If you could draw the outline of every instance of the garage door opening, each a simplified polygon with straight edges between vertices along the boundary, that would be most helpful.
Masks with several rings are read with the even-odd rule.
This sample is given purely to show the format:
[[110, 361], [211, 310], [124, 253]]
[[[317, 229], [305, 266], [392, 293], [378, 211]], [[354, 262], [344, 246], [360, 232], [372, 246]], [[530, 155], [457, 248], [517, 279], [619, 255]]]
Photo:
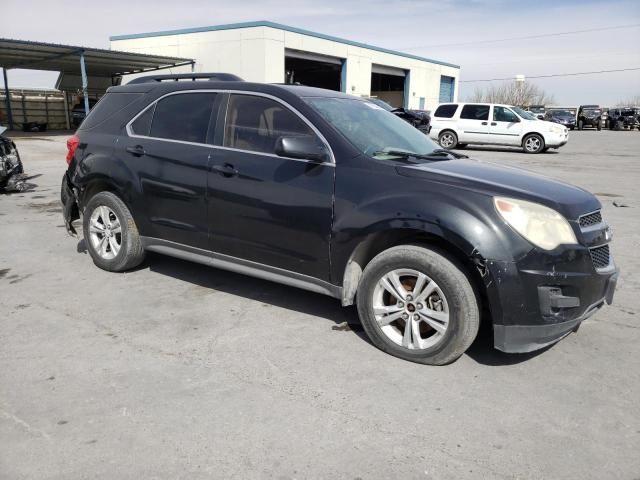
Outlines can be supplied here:
[[400, 69], [376, 65], [372, 65], [371, 88], [371, 96], [382, 99], [394, 107], [403, 107], [405, 103], [405, 94], [406, 72]]
[[343, 64], [342, 59], [303, 52], [287, 50], [285, 54], [285, 82], [290, 84], [297, 83], [302, 85], [334, 90], [341, 91]]

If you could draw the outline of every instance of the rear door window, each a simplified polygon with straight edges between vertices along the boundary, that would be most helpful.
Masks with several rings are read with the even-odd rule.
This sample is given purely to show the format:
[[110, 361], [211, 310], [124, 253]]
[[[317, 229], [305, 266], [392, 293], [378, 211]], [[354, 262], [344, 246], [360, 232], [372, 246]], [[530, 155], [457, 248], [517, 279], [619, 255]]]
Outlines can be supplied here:
[[468, 104], [463, 107], [460, 116], [461, 119], [484, 120], [488, 120], [490, 107], [487, 105], [478, 105]]
[[204, 92], [202, 93], [185, 93], [170, 95], [157, 102], [151, 124], [149, 136], [156, 138], [175, 140], [197, 143], [206, 143], [207, 132], [212, 114], [212, 110], [215, 99], [217, 93]]
[[437, 108], [434, 114], [435, 117], [448, 118], [452, 118], [456, 111], [458, 106], [457, 104], [449, 104], [445, 105], [442, 105]]
[[268, 98], [250, 95], [232, 94], [229, 99], [224, 136], [224, 146], [237, 149], [271, 154], [275, 152], [276, 141], [282, 136], [301, 136], [306, 135], [315, 137], [315, 133], [311, 129], [303, 120], [280, 103]]

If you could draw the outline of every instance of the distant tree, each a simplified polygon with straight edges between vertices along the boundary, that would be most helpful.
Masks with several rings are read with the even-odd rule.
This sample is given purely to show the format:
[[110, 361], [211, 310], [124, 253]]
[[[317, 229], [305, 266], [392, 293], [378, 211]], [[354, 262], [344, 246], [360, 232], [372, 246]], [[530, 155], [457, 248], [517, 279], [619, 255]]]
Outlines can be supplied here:
[[640, 106], [640, 95], [636, 95], [632, 97], [631, 97], [624, 101], [618, 102], [616, 106], [622, 107], [623, 106]]
[[531, 105], [542, 105], [553, 104], [555, 101], [553, 96], [546, 93], [541, 88], [534, 84], [526, 82], [518, 82], [514, 81], [497, 85], [490, 85], [485, 88], [477, 87], [473, 94], [468, 99], [468, 101], [475, 102], [496, 103], [528, 107]]

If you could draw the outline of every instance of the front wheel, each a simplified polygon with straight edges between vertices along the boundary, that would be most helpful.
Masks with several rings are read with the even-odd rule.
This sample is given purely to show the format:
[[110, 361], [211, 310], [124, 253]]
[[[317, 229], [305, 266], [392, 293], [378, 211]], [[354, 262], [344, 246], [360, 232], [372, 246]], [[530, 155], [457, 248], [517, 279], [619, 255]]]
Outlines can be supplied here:
[[90, 198], [83, 215], [83, 227], [84, 239], [88, 250], [96, 266], [108, 271], [119, 272], [131, 269], [140, 264], [144, 259], [145, 254], [137, 228], [133, 218], [125, 204], [114, 194], [110, 192], [101, 192]]
[[578, 130], [583, 130], [584, 126], [584, 122], [581, 120], [579, 120], [578, 125]]
[[525, 153], [536, 154], [542, 152], [545, 148], [545, 144], [544, 140], [542, 136], [538, 134], [529, 134], [524, 138], [523, 143], [523, 149]]
[[447, 130], [448, 131], [441, 132], [438, 138], [438, 143], [439, 141], [440, 146], [446, 149], [452, 149], [456, 147], [458, 143], [458, 137], [453, 131]]
[[415, 245], [403, 245], [388, 249], [375, 257], [366, 267], [357, 294], [358, 311], [363, 326], [372, 343], [383, 351], [400, 358], [414, 362], [433, 365], [443, 365], [453, 362], [465, 352], [477, 335], [480, 320], [478, 302], [469, 279], [455, 263], [438, 251]]

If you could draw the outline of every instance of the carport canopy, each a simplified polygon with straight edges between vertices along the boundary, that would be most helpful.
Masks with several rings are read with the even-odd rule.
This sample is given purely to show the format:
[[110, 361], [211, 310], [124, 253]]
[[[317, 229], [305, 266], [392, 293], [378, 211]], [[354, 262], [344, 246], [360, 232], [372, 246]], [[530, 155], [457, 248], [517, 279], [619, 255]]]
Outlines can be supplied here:
[[86, 114], [89, 109], [87, 92], [88, 84], [88, 77], [114, 79], [123, 75], [148, 72], [194, 64], [194, 60], [175, 57], [83, 47], [22, 40], [0, 38], [0, 65], [3, 69], [3, 73], [6, 97], [8, 105], [8, 118], [11, 128], [13, 123], [10, 109], [9, 92], [6, 71], [10, 69], [25, 69], [58, 71], [62, 74], [80, 75], [82, 80], [82, 88], [84, 95]]

